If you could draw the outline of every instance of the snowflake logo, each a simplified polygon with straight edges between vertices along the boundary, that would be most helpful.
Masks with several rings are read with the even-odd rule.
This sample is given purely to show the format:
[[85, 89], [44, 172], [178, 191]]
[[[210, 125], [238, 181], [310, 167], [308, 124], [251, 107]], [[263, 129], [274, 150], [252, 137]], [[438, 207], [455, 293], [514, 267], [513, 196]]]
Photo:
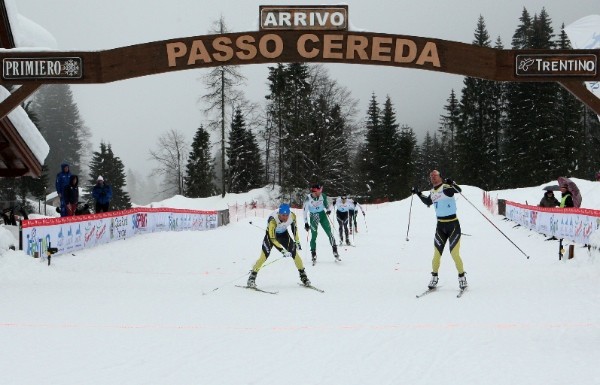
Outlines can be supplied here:
[[80, 69], [79, 64], [75, 61], [71, 59], [66, 61], [63, 65], [62, 69], [64, 73], [68, 76], [78, 76], [80, 71]]

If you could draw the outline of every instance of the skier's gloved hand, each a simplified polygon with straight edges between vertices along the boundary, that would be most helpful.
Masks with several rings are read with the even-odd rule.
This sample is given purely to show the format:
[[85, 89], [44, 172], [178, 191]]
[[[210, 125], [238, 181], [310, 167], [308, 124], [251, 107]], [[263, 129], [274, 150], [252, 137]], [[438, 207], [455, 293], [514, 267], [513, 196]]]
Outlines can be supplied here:
[[285, 249], [282, 249], [281, 252], [284, 258], [291, 257], [292, 255], [293, 254]]
[[327, 210], [326, 213], [328, 215], [330, 215], [331, 211], [332, 210]]
[[298, 240], [296, 243], [296, 246], [298, 250], [302, 250], [301, 245], [301, 244]]
[[363, 216], [365, 216], [365, 212], [363, 210], [362, 212]]
[[411, 193], [413, 194], [420, 195], [421, 193], [421, 191], [416, 187], [412, 187], [411, 189]]
[[446, 178], [444, 181], [444, 183], [451, 185], [455, 185], [455, 182], [450, 178]]
[[305, 223], [305, 230], [308, 232], [310, 229], [310, 227], [308, 223]]

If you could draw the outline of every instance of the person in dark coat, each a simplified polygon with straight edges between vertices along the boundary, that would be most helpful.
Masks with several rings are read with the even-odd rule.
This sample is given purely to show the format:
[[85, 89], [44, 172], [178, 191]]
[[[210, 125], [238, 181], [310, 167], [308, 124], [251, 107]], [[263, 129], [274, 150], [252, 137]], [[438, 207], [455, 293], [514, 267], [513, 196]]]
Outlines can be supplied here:
[[97, 182], [92, 191], [92, 195], [96, 202], [95, 209], [95, 213], [108, 212], [109, 208], [110, 201], [112, 198], [112, 189], [109, 184], [105, 183], [104, 178], [100, 175], [97, 180]]
[[77, 175], [71, 175], [69, 183], [65, 188], [63, 192], [64, 199], [66, 207], [66, 216], [74, 216], [76, 212], [78, 203], [79, 196], [78, 185], [78, 179]]
[[56, 175], [55, 188], [60, 200], [60, 212], [59, 210], [61, 216], [66, 216], [66, 206], [65, 201], [63, 195], [64, 190], [68, 185], [72, 174], [70, 172], [69, 164], [64, 161], [61, 165], [61, 171]]
[[546, 191], [538, 206], [543, 207], [550, 207], [548, 208], [560, 206], [560, 202], [555, 198], [553, 191]]

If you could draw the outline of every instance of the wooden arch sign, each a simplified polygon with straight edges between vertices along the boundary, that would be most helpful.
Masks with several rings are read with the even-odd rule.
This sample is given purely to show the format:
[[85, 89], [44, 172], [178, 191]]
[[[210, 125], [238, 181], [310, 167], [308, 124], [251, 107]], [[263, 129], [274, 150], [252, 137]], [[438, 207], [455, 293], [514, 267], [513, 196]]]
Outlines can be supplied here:
[[25, 85], [23, 90], [0, 104], [0, 119], [42, 84], [60, 83], [79, 84], [105, 83], [168, 72], [220, 66], [296, 62], [342, 63], [402, 67], [449, 73], [497, 81], [542, 82], [558, 82], [600, 115], [600, 100], [583, 86], [583, 81], [600, 81], [600, 74], [597, 69], [600, 50], [501, 50], [431, 38], [366, 32], [332, 31], [265, 30], [261, 31], [198, 36], [154, 42], [95, 52], [68, 51], [16, 52], [0, 51], [2, 66], [2, 83]]

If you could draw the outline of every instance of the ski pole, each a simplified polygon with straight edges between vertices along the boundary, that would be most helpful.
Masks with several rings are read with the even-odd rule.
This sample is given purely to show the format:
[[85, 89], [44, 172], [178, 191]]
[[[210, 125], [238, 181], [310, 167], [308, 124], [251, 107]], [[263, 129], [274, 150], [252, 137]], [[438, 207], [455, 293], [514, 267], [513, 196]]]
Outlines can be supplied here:
[[408, 224], [406, 238], [407, 243], [409, 240], [409, 232], [411, 220], [412, 205], [413, 201], [414, 194], [411, 194], [411, 198], [410, 203], [408, 220]]
[[368, 233], [368, 228], [365, 216], [363, 213], [363, 218], [365, 225], [366, 232]]
[[[228, 285], [250, 274], [250, 272], [248, 272], [230, 281], [224, 283], [216, 287], [207, 293], [206, 294], [203, 290], [202, 295], [206, 295], [214, 292], [226, 285]], [[282, 259], [284, 257], [279, 257], [264, 264], [259, 268], [257, 272], [261, 270], [265, 267]]]
[[335, 237], [335, 227], [329, 215], [326, 215], [334, 231], [332, 232], [331, 233], [334, 243], [335, 244], [337, 245], [337, 241]]
[[474, 208], [494, 227], [510, 242], [524, 255], [529, 259], [531, 257], [528, 255], [520, 248], [503, 232], [488, 218], [472, 203], [464, 196], [461, 191], [459, 191], [453, 184], [453, 188]]
[[250, 221], [249, 224], [264, 231], [266, 231], [266, 229], [252, 223], [254, 222]]

